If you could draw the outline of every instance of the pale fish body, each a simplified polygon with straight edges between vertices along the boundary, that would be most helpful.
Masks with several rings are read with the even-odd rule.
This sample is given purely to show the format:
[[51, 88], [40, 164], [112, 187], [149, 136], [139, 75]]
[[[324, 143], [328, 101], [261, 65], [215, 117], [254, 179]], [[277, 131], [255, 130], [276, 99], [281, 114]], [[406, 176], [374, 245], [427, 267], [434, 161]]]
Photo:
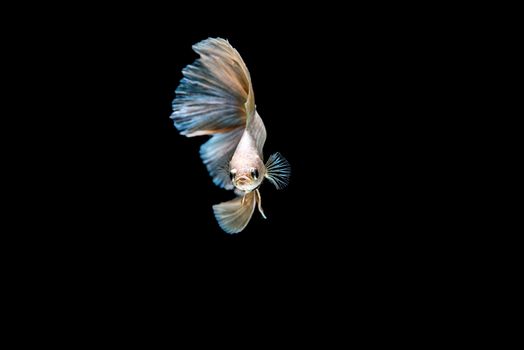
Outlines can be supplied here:
[[289, 183], [290, 169], [289, 163], [278, 153], [271, 155], [265, 164], [263, 158], [263, 148], [266, 138], [266, 130], [262, 120], [256, 110], [250, 75], [240, 55], [226, 40], [218, 38], [210, 38], [193, 45], [193, 50], [200, 54], [200, 58], [182, 70], [184, 77], [176, 90], [176, 97], [173, 103], [173, 113], [171, 117], [180, 133], [188, 137], [204, 135], [211, 135], [210, 139], [200, 147], [200, 155], [216, 185], [229, 190], [234, 190], [237, 198], [213, 206], [215, 216], [221, 228], [228, 233], [237, 233], [243, 230], [250, 220], [257, 204], [261, 214], [265, 218], [261, 205], [260, 186], [265, 178], [275, 185], [278, 190]]

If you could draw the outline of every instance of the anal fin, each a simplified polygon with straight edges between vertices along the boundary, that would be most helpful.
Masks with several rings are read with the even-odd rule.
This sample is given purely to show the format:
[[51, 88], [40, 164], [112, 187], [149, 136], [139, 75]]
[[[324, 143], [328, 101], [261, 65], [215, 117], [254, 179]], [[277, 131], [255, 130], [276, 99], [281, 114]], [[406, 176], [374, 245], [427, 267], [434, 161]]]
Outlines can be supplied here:
[[226, 232], [230, 234], [239, 233], [246, 227], [250, 220], [254, 211], [256, 202], [256, 196], [255, 192], [251, 192], [242, 197], [238, 197], [229, 201], [218, 204], [213, 206], [215, 216], [221, 228]]

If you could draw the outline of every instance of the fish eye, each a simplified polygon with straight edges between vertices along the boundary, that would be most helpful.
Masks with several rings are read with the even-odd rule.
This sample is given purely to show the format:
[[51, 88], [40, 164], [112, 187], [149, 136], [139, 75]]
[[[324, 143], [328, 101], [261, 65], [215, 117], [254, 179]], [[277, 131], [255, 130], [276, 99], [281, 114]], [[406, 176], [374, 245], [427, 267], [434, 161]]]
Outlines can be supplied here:
[[254, 180], [256, 180], [258, 178], [259, 174], [257, 169], [255, 168], [251, 170], [251, 175]]

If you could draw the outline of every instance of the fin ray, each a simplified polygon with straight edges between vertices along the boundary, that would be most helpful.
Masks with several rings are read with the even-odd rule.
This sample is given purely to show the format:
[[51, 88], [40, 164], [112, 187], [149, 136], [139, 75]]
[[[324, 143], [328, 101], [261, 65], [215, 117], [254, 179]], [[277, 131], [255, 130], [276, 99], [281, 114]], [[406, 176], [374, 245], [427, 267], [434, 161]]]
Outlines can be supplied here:
[[237, 197], [232, 200], [218, 204], [213, 206], [215, 216], [221, 228], [227, 233], [232, 234], [241, 232], [248, 224], [254, 212], [256, 201], [255, 192], [250, 192], [245, 195], [245, 197]]
[[278, 152], [271, 155], [268, 160], [266, 164], [266, 172], [265, 176], [277, 189], [281, 189], [286, 187], [289, 183], [289, 179], [291, 174], [291, 168], [289, 162]]
[[194, 63], [185, 67], [182, 72], [184, 76], [179, 85], [175, 91], [177, 96], [173, 102], [173, 112], [171, 117], [174, 121], [175, 126], [181, 134], [189, 137], [201, 135], [211, 135], [224, 130], [245, 127], [247, 119], [254, 114], [254, 99], [249, 72], [238, 52], [225, 40], [220, 38], [209, 38], [193, 45], [193, 50], [201, 56]]

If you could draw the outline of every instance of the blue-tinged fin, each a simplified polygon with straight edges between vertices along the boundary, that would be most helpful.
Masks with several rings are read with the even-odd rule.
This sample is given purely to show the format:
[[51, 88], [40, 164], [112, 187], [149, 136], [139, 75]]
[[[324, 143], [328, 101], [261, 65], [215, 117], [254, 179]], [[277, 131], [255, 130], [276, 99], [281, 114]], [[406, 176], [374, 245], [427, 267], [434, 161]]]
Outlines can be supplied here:
[[248, 116], [254, 114], [254, 100], [249, 73], [241, 57], [228, 41], [220, 38], [210, 38], [193, 45], [193, 50], [201, 56], [194, 63], [184, 68], [182, 72], [184, 76], [176, 90], [176, 97], [173, 103], [173, 112], [171, 117], [174, 121], [175, 126], [181, 134], [189, 137], [201, 135], [210, 135], [229, 131], [245, 126]]
[[268, 160], [266, 164], [266, 172], [265, 176], [277, 189], [281, 189], [285, 187], [289, 184], [289, 180], [291, 173], [291, 167], [289, 163], [281, 154], [277, 152], [271, 155]]
[[244, 131], [242, 128], [238, 128], [225, 133], [215, 134], [205, 143], [200, 147], [200, 156], [215, 184], [220, 187], [230, 190], [234, 188], [229, 175], [229, 168], [228, 164], [231, 159], [241, 137]]

